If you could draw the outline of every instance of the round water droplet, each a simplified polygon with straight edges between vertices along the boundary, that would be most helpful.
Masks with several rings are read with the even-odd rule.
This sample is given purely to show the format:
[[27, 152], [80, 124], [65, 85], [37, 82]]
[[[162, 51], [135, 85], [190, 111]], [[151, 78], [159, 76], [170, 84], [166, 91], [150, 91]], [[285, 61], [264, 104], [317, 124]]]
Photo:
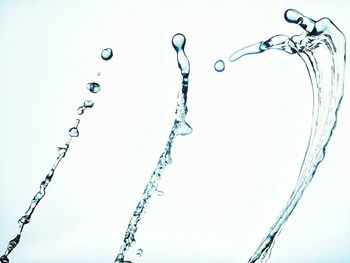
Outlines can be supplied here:
[[102, 74], [99, 72], [97, 72], [97, 76], [100, 76]]
[[102, 50], [101, 55], [102, 59], [106, 60], [106, 61], [110, 60], [113, 56], [113, 52], [111, 48], [104, 48], [106, 49]]
[[176, 50], [183, 49], [185, 45], [186, 41], [186, 39], [184, 35], [180, 33], [178, 33], [174, 35], [172, 39], [172, 43], [174, 47]]
[[72, 137], [78, 137], [79, 136], [79, 132], [77, 128], [75, 127], [73, 127], [69, 129], [69, 135]]
[[94, 93], [98, 93], [101, 89], [100, 85], [99, 84], [95, 82], [92, 82], [87, 84], [87, 88], [90, 92]]
[[225, 70], [225, 64], [223, 60], [219, 60], [215, 63], [214, 67], [217, 72], [221, 72]]
[[80, 106], [77, 110], [77, 114], [80, 115], [82, 115], [84, 113], [85, 109], [85, 107], [84, 106]]
[[87, 108], [92, 108], [94, 106], [94, 102], [90, 100], [85, 100], [84, 102], [84, 106]]

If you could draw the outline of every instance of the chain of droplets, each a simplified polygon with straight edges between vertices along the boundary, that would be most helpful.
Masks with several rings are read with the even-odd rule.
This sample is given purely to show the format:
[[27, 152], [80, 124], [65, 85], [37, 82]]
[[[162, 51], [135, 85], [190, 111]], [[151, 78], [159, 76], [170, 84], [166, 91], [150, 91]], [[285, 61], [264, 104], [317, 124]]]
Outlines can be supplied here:
[[[23, 229], [25, 225], [29, 223], [32, 216], [37, 206], [46, 194], [46, 190], [53, 177], [56, 170], [61, 161], [65, 157], [70, 145], [73, 137], [79, 137], [79, 132], [78, 127], [80, 123], [80, 119], [77, 119], [75, 125], [69, 129], [69, 139], [63, 147], [57, 147], [58, 155], [56, 159], [54, 164], [45, 178], [41, 183], [39, 191], [36, 193], [32, 199], [29, 207], [22, 217], [18, 221], [18, 232], [15, 238], [9, 241], [7, 248], [5, 252], [0, 258], [0, 263], [9, 263], [9, 255], [15, 248], [19, 244]], [[77, 114], [82, 115], [87, 108], [91, 108], [94, 106], [94, 102], [90, 100], [85, 100], [82, 106], [77, 109]], [[100, 92], [101, 88], [99, 84], [95, 82], [87, 83], [87, 88], [90, 92], [95, 93]], [[113, 56], [111, 49], [104, 49], [101, 54], [101, 56], [104, 60], [108, 60]]]
[[160, 157], [156, 167], [150, 179], [145, 188], [141, 198], [137, 205], [129, 222], [125, 235], [123, 243], [120, 248], [119, 252], [114, 262], [131, 262], [129, 261], [124, 261], [125, 254], [135, 241], [135, 234], [138, 228], [138, 223], [140, 220], [148, 205], [153, 194], [158, 191], [158, 183], [167, 165], [172, 163], [171, 154], [171, 150], [176, 136], [180, 135], [184, 136], [189, 134], [193, 131], [191, 127], [185, 120], [187, 113], [187, 102], [188, 80], [190, 69], [190, 65], [187, 57], [184, 51], [186, 40], [185, 35], [178, 33], [172, 39], [172, 43], [177, 53], [177, 57], [178, 65], [181, 71], [182, 77], [182, 86], [179, 91], [177, 99], [177, 105], [175, 115], [175, 120], [167, 142], [165, 148]]
[[[270, 49], [282, 50], [290, 54], [298, 54], [302, 59], [306, 65], [311, 80], [313, 91], [313, 107], [312, 126], [308, 144], [295, 188], [281, 213], [277, 218], [275, 222], [250, 259], [248, 263], [253, 263], [258, 261], [263, 262], [268, 261], [275, 241], [280, 232], [302, 197], [304, 191], [313, 179], [318, 166], [325, 157], [326, 148], [336, 125], [337, 119], [337, 113], [343, 96], [345, 71], [346, 43], [344, 35], [333, 23], [329, 18], [323, 18], [318, 21], [316, 21], [303, 15], [300, 12], [290, 9], [285, 12], [285, 18], [287, 22], [297, 24], [305, 30], [303, 34], [291, 37], [283, 35], [278, 35], [271, 38], [266, 41], [262, 41], [242, 49], [234, 53], [230, 56], [229, 60], [233, 62], [246, 55], [254, 54], [258, 54]], [[223, 60], [218, 60], [215, 65], [215, 69], [219, 72], [223, 71], [225, 67]]]

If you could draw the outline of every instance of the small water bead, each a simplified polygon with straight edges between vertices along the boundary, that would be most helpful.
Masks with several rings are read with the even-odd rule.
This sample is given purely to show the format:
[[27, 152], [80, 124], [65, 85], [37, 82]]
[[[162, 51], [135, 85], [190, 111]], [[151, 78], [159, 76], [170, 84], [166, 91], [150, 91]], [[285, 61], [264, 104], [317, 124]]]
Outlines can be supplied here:
[[69, 129], [69, 135], [72, 137], [78, 137], [79, 135], [78, 127], [80, 122], [80, 119], [77, 119], [76, 122], [75, 126]]
[[80, 115], [82, 115], [83, 114], [85, 110], [85, 106], [80, 106], [77, 110], [77, 114]]
[[174, 35], [172, 39], [172, 43], [175, 49], [178, 50], [183, 49], [185, 45], [186, 41], [186, 39], [184, 35], [180, 33], [178, 33]]
[[90, 92], [94, 93], [98, 93], [101, 89], [100, 85], [99, 84], [95, 82], [92, 82], [87, 84], [87, 88]]
[[97, 72], [97, 76], [100, 76], [102, 74], [99, 72]]
[[78, 137], [79, 136], [79, 132], [77, 128], [75, 127], [73, 127], [69, 129], [69, 135], [72, 137]]
[[102, 59], [106, 61], [110, 60], [113, 56], [113, 50], [110, 48], [104, 48], [106, 49], [102, 50], [101, 55]]
[[219, 60], [215, 63], [214, 67], [217, 72], [223, 72], [225, 69], [225, 64], [223, 60]]
[[63, 156], [64, 157], [67, 151], [67, 148], [65, 147], [57, 147], [57, 149], [59, 156]]
[[177, 57], [178, 65], [181, 70], [181, 74], [183, 75], [183, 81], [185, 81], [187, 83], [188, 83], [188, 79], [187, 82], [184, 80], [187, 79], [188, 75], [190, 72], [190, 66], [189, 61], [186, 55], [184, 50], [186, 42], [186, 39], [184, 35], [180, 33], [178, 33], [174, 35], [172, 39], [172, 44], [177, 53]]
[[85, 100], [84, 102], [84, 106], [87, 108], [92, 108], [94, 106], [94, 102], [90, 100]]

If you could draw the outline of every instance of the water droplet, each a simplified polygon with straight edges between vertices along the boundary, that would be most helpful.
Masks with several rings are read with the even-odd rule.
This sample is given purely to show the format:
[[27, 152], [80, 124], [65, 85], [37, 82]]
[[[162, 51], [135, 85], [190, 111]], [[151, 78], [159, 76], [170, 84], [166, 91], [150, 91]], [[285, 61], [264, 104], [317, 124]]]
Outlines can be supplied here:
[[219, 60], [215, 63], [214, 67], [217, 72], [223, 72], [225, 69], [225, 64], [223, 60]]
[[139, 248], [136, 255], [140, 257], [142, 256], [143, 251], [140, 247], [140, 250]]
[[84, 106], [80, 106], [77, 110], [77, 114], [80, 115], [82, 115], [84, 113], [85, 109], [85, 107]]
[[97, 72], [97, 76], [100, 76], [102, 74], [99, 72]]
[[85, 100], [84, 102], [84, 106], [87, 108], [92, 108], [94, 106], [94, 102], [90, 100]]
[[79, 132], [77, 128], [75, 127], [73, 127], [69, 129], [69, 135], [72, 137], [78, 137], [79, 136]]
[[106, 61], [110, 60], [113, 56], [113, 52], [111, 48], [104, 48], [106, 49], [102, 50], [101, 55], [102, 59]]
[[57, 147], [57, 149], [59, 156], [63, 156], [64, 157], [65, 153], [66, 155], [67, 149], [66, 147]]
[[2, 263], [9, 263], [9, 260], [7, 256], [6, 255], [2, 255], [4, 256], [1, 256], [0, 261]]
[[99, 84], [95, 82], [92, 82], [87, 84], [87, 88], [90, 92], [94, 93], [98, 93], [101, 89], [100, 85]]
[[172, 43], [175, 49], [178, 50], [183, 49], [185, 45], [186, 39], [184, 35], [180, 33], [178, 33], [174, 35], [172, 39]]

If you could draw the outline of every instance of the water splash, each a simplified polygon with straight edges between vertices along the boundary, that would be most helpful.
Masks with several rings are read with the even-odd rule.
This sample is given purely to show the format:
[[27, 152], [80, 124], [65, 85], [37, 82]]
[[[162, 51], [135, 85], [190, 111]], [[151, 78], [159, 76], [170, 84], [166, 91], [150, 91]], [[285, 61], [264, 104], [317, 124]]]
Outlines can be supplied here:
[[131, 262], [129, 261], [124, 261], [125, 255], [130, 247], [135, 241], [135, 235], [138, 228], [138, 224], [148, 205], [153, 194], [157, 192], [158, 183], [167, 165], [171, 164], [171, 152], [174, 140], [178, 134], [184, 136], [190, 134], [192, 130], [191, 126], [186, 122], [187, 110], [187, 103], [188, 79], [190, 71], [190, 65], [184, 50], [186, 39], [183, 34], [178, 33], [173, 36], [172, 43], [177, 53], [177, 57], [178, 65], [181, 71], [182, 77], [182, 86], [179, 91], [177, 99], [177, 104], [174, 123], [164, 150], [160, 156], [156, 167], [150, 179], [145, 188], [140, 200], [137, 205], [135, 210], [133, 213], [128, 225], [123, 242], [121, 246], [118, 254], [114, 262]]
[[110, 48], [107, 48], [103, 49], [101, 53], [101, 57], [102, 59], [107, 61], [111, 59], [113, 56], [113, 50]]
[[[52, 167], [49, 172], [41, 183], [39, 191], [35, 194], [31, 202], [29, 207], [22, 217], [18, 221], [18, 233], [15, 238], [9, 241], [7, 248], [4, 254], [0, 258], [0, 263], [9, 263], [9, 254], [13, 251], [20, 241], [21, 236], [25, 225], [29, 223], [34, 212], [37, 206], [46, 194], [46, 190], [53, 177], [56, 170], [58, 166], [62, 160], [66, 155], [71, 143], [72, 139], [79, 136], [79, 132], [78, 127], [80, 123], [80, 119], [77, 119], [75, 125], [69, 129], [68, 134], [69, 134], [69, 138], [65, 145], [57, 148], [58, 155]], [[90, 100], [85, 100], [83, 106], [79, 106], [77, 114], [79, 115], [83, 114], [86, 108], [93, 108], [94, 102]], [[90, 83], [96, 91], [96, 84], [98, 89], [95, 93], [99, 91], [100, 89], [99, 85], [96, 83]]]
[[257, 249], [249, 260], [249, 263], [258, 262], [256, 261], [264, 262], [268, 260], [276, 238], [292, 213], [302, 196], [304, 191], [313, 179], [318, 166], [325, 156], [326, 147], [331, 137], [337, 121], [337, 114], [343, 95], [346, 54], [346, 43], [344, 35], [333, 23], [329, 18], [323, 18], [317, 21], [303, 15], [299, 12], [292, 9], [286, 11], [284, 16], [287, 22], [297, 24], [305, 30], [302, 34], [291, 37], [280, 35], [275, 36], [265, 41], [261, 41], [240, 50], [232, 54], [228, 59], [233, 62], [244, 56], [254, 54], [259, 54], [271, 49], [282, 50], [289, 54], [298, 54], [304, 62], [306, 66], [311, 80], [313, 91], [313, 107], [312, 126], [308, 144], [304, 158], [301, 166], [297, 183], [291, 195], [284, 208]]

